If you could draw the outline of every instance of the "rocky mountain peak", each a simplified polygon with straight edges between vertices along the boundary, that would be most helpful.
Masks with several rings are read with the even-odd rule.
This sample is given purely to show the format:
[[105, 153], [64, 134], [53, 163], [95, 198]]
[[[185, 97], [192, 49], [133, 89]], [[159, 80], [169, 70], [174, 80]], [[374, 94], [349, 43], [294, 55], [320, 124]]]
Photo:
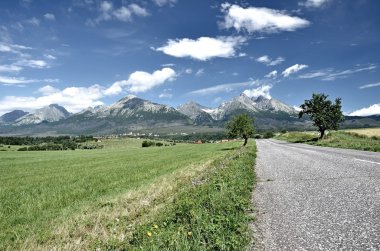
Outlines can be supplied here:
[[43, 122], [43, 121], [52, 122], [58, 121], [67, 118], [71, 115], [65, 108], [57, 104], [50, 104], [50, 105], [36, 110], [34, 113], [24, 115], [15, 121], [17, 125], [33, 124], [37, 124]]

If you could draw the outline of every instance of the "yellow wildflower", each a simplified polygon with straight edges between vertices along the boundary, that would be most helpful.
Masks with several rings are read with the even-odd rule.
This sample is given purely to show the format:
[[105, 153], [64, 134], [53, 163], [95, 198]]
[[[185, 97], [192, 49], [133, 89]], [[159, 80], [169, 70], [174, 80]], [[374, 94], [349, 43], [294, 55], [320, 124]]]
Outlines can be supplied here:
[[190, 231], [186, 234], [190, 237], [192, 236], [192, 232]]
[[154, 229], [158, 229], [158, 225], [154, 224], [153, 227]]
[[148, 237], [151, 237], [152, 235], [153, 234], [149, 231], [146, 232], [148, 233], [146, 233]]

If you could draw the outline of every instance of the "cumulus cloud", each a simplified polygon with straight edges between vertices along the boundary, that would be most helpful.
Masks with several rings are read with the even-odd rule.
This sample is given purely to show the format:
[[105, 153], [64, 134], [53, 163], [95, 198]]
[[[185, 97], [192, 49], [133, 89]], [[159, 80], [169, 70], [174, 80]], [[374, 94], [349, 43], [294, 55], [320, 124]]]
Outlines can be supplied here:
[[318, 8], [322, 7], [330, 1], [328, 0], [306, 0], [306, 2], [300, 2], [299, 5], [304, 6], [308, 8]]
[[217, 57], [228, 58], [236, 56], [236, 49], [246, 41], [246, 38], [240, 37], [221, 37], [215, 38], [205, 37], [201, 37], [195, 40], [186, 38], [174, 40], [170, 39], [165, 46], [154, 49], [157, 51], [161, 51], [166, 54], [175, 57], [181, 58], [188, 57], [199, 60], [204, 61]]
[[238, 31], [245, 30], [251, 33], [257, 32], [264, 33], [275, 33], [283, 31], [292, 31], [309, 26], [310, 22], [304, 19], [297, 17], [291, 16], [282, 11], [266, 8], [250, 7], [244, 8], [238, 5], [232, 5], [228, 3], [224, 3], [222, 6], [222, 10], [225, 15], [224, 17], [224, 21], [221, 26], [226, 29], [233, 28]]
[[167, 81], [171, 81], [175, 79], [177, 73], [173, 69], [169, 68], [162, 68], [164, 69], [154, 71], [153, 73], [150, 73], [142, 71], [137, 71], [131, 74], [127, 80], [123, 80], [115, 82], [112, 86], [105, 90], [106, 95], [114, 95], [118, 94], [122, 92], [123, 88], [126, 88], [130, 92], [136, 93], [140, 92], [144, 92], [149, 90], [156, 86], [163, 84]]
[[244, 90], [243, 93], [249, 97], [252, 98], [256, 98], [260, 96], [264, 96], [266, 98], [271, 99], [270, 91], [273, 86], [271, 85], [264, 85], [257, 87], [258, 88]]
[[38, 92], [44, 95], [48, 95], [59, 92], [59, 89], [55, 88], [54, 87], [50, 85], [45, 85], [47, 86], [44, 86], [38, 89]]
[[285, 61], [286, 60], [282, 57], [278, 57], [275, 59], [271, 59], [268, 55], [264, 55], [256, 59], [257, 62], [265, 64], [268, 66], [273, 66], [278, 65]]
[[296, 64], [286, 69], [282, 72], [282, 74], [284, 77], [288, 77], [288, 76], [297, 72], [308, 67], [308, 65], [300, 64]]
[[357, 110], [349, 114], [351, 116], [365, 116], [376, 115], [380, 115], [380, 103], [376, 104], [374, 104], [368, 107]]
[[266, 75], [264, 76], [267, 78], [276, 78], [278, 73], [277, 70], [275, 70], [270, 72]]
[[44, 17], [46, 20], [53, 21], [55, 20], [55, 15], [51, 13], [48, 13], [44, 14]]
[[358, 88], [361, 89], [370, 88], [380, 86], [380, 82], [377, 83], [369, 84], [361, 86]]
[[[133, 16], [137, 16], [142, 17], [149, 16], [149, 12], [144, 8], [139, 5], [134, 3], [127, 6], [122, 6], [119, 8], [114, 8], [113, 3], [108, 1], [104, 1], [100, 3], [99, 8], [100, 13], [101, 13], [95, 21], [97, 22], [111, 20], [117, 20], [121, 21], [126, 22], [132, 21]], [[94, 24], [92, 20], [89, 20], [88, 23], [93, 25]]]
[[0, 100], [0, 113], [5, 113], [17, 109], [28, 111], [33, 111], [53, 103], [59, 104], [65, 107], [68, 111], [73, 112], [78, 112], [85, 108], [92, 106], [101, 105], [104, 103], [98, 100], [103, 96], [103, 88], [98, 85], [94, 85], [89, 87], [69, 87], [62, 90], [55, 89], [54, 87], [45, 87], [39, 89], [43, 95], [39, 97], [27, 96], [7, 96]]

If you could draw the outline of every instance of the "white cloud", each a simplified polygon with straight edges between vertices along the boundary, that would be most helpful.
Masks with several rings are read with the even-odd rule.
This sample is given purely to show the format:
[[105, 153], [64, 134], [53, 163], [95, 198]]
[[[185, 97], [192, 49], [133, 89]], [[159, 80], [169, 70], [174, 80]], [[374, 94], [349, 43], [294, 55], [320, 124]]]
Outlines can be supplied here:
[[297, 72], [308, 67], [308, 65], [298, 64], [296, 64], [286, 69], [282, 72], [282, 74], [284, 77], [288, 77], [288, 76]]
[[305, 79], [309, 79], [314, 78], [323, 77], [329, 74], [330, 72], [331, 74], [331, 70], [319, 70], [321, 71], [317, 71], [304, 74], [299, 76], [299, 78]]
[[282, 57], [279, 57], [275, 59], [274, 60], [269, 57], [270, 56], [264, 55], [256, 59], [256, 61], [267, 65], [268, 66], [273, 66], [278, 65], [285, 61], [286, 60]]
[[202, 68], [198, 70], [197, 71], [195, 74], [196, 76], [200, 76], [204, 74], [204, 69]]
[[380, 86], [380, 82], [377, 83], [369, 84], [361, 86], [358, 88], [361, 89], [370, 88]]
[[190, 74], [194, 71], [190, 68], [186, 68], [188, 69], [185, 69], [185, 73], [188, 74]]
[[365, 116], [376, 115], [380, 115], [380, 103], [376, 104], [374, 104], [368, 107], [357, 110], [349, 114], [351, 116]]
[[173, 6], [177, 1], [178, 0], [152, 0], [154, 3], [160, 7], [167, 5]]
[[243, 87], [250, 86], [254, 85], [256, 83], [253, 81], [247, 81], [249, 82], [230, 83], [218, 85], [206, 88], [200, 89], [193, 91], [192, 91], [187, 94], [194, 95], [207, 95], [219, 93], [223, 92], [227, 93], [232, 91], [236, 89], [237, 88]]
[[51, 13], [48, 13], [44, 14], [44, 17], [46, 20], [53, 21], [55, 20], [55, 15]]
[[53, 60], [58, 59], [54, 56], [49, 54], [44, 54], [44, 57], [48, 59]]
[[273, 70], [275, 71], [272, 71], [266, 75], [264, 76], [267, 78], [276, 78], [278, 73], [277, 70]]
[[47, 95], [52, 94], [60, 91], [58, 90], [60, 89], [54, 88], [54, 87], [50, 85], [45, 85], [47, 86], [44, 86], [38, 89], [38, 92], [44, 95]]
[[24, 22], [34, 26], [39, 26], [40, 22], [39, 19], [38, 19], [35, 17], [32, 18], [27, 20]]
[[294, 109], [298, 112], [302, 110], [299, 106], [293, 106]]
[[39, 82], [54, 83], [59, 82], [59, 80], [57, 79], [41, 79], [43, 80], [35, 79], [27, 79], [23, 77], [16, 77], [0, 76], [0, 84], [9, 85], [21, 85], [26, 84]]
[[172, 67], [176, 65], [173, 63], [166, 63], [168, 64], [163, 64], [160, 66], [165, 67]]
[[113, 83], [110, 87], [104, 90], [104, 94], [107, 96], [111, 96], [120, 94], [123, 91], [122, 84], [119, 80], [118, 82]]
[[174, 96], [172, 94], [168, 93], [161, 93], [159, 96], [159, 98], [171, 98]]
[[103, 12], [107, 12], [111, 11], [113, 7], [112, 2], [103, 1], [100, 5], [100, 10]]
[[175, 71], [170, 68], [164, 68], [161, 70], [157, 70], [152, 73], [141, 71], [137, 71], [133, 73], [129, 76], [128, 80], [123, 80], [115, 82], [112, 86], [105, 90], [105, 95], [115, 95], [121, 93], [124, 87], [126, 87], [128, 91], [133, 93], [144, 92], [149, 90], [156, 86], [163, 84], [167, 81], [171, 81], [175, 79], [176, 75]]
[[22, 67], [14, 65], [0, 65], [0, 72], [18, 72], [22, 70]]
[[307, 73], [299, 76], [299, 78], [305, 79], [318, 78], [325, 81], [332, 81], [341, 78], [346, 78], [353, 74], [362, 72], [367, 71], [371, 71], [376, 69], [379, 67], [376, 65], [369, 65], [364, 67], [362, 66], [358, 66], [355, 68], [345, 70], [325, 69]]
[[37, 80], [30, 79], [26, 79], [23, 77], [14, 77], [0, 76], [0, 83], [7, 85], [13, 85], [24, 84], [33, 83], [37, 81]]
[[181, 58], [185, 57], [189, 57], [195, 59], [203, 61], [216, 57], [230, 58], [236, 56], [236, 49], [246, 41], [246, 39], [242, 37], [221, 37], [215, 38], [205, 37], [201, 37], [195, 40], [186, 38], [174, 40], [170, 39], [165, 46], [154, 49], [157, 51], [161, 51], [166, 54], [172, 56]]
[[132, 18], [132, 12], [127, 8], [123, 6], [122, 7], [114, 11], [113, 14], [116, 18], [117, 19], [121, 21], [127, 22], [131, 20]]
[[140, 6], [136, 4], [130, 4], [129, 7], [132, 12], [138, 16], [145, 17], [145, 16], [149, 16], [149, 14], [147, 10]]
[[18, 54], [22, 54], [21, 50], [22, 51], [25, 50], [29, 50], [33, 48], [17, 44], [7, 43], [1, 43], [0, 41], [0, 52], [6, 52]]
[[20, 66], [27, 66], [27, 67], [40, 69], [49, 68], [50, 66], [46, 61], [42, 60], [21, 60], [16, 63], [16, 64]]
[[265, 56], [262, 56], [256, 59], [257, 62], [264, 63], [266, 64], [270, 62], [270, 60], [268, 56], [267, 55], [263, 55]]
[[299, 5], [304, 6], [310, 8], [319, 8], [323, 6], [329, 2], [329, 0], [306, 0], [306, 2], [300, 2]]
[[242, 92], [246, 95], [251, 98], [253, 97], [256, 98], [260, 96], [264, 96], [266, 98], [271, 99], [270, 91], [272, 87], [272, 85], [263, 85], [256, 88], [248, 90], [250, 89], [248, 89]]
[[[99, 10], [101, 13], [95, 21], [96, 22], [105, 21], [114, 19], [125, 22], [129, 22], [132, 21], [133, 15], [141, 17], [145, 17], [150, 15], [149, 14], [147, 10], [139, 5], [134, 3], [127, 6], [122, 6], [119, 8], [114, 8], [112, 2], [104, 1], [99, 5]], [[92, 20], [87, 20], [87, 24], [91, 25], [95, 25], [94, 21]]]
[[[104, 103], [99, 100], [107, 96], [121, 94], [124, 88], [130, 92], [144, 92], [167, 81], [173, 80], [176, 76], [175, 71], [170, 68], [164, 68], [150, 73], [138, 71], [131, 74], [127, 80], [117, 81], [107, 88], [100, 85], [93, 85], [89, 87], [69, 87], [62, 90], [56, 88], [50, 85], [46, 85], [38, 89], [37, 93], [41, 93], [41, 97], [25, 96], [7, 96], [0, 100], [0, 113], [8, 112], [16, 109], [20, 109], [30, 111], [55, 103], [62, 105], [70, 112], [77, 112], [90, 106], [102, 105]], [[12, 78], [0, 76], [0, 83], [9, 84], [22, 84], [38, 82], [56, 82], [59, 80], [53, 79], [38, 80], [21, 78]], [[170, 93], [167, 93], [172, 89], [165, 89], [162, 97], [169, 98]]]
[[41, 97], [25, 96], [7, 96], [0, 100], [0, 113], [5, 113], [17, 109], [28, 111], [33, 111], [53, 103], [56, 103], [65, 107], [68, 111], [73, 112], [78, 112], [90, 106], [102, 105], [104, 103], [98, 100], [103, 96], [103, 88], [98, 85], [94, 85], [89, 87], [69, 87], [62, 90], [57, 90], [57, 88], [54, 92], [48, 93], [49, 92], [43, 93]]
[[266, 33], [274, 33], [284, 31], [294, 31], [300, 28], [307, 27], [311, 23], [304, 19], [298, 17], [294, 17], [287, 14], [283, 11], [276, 10], [267, 8], [262, 8], [252, 7], [244, 8], [237, 5], [233, 5], [226, 3], [222, 5], [222, 10], [225, 14], [224, 21], [221, 25], [225, 29], [234, 28], [238, 31], [245, 30], [251, 33], [257, 32]]

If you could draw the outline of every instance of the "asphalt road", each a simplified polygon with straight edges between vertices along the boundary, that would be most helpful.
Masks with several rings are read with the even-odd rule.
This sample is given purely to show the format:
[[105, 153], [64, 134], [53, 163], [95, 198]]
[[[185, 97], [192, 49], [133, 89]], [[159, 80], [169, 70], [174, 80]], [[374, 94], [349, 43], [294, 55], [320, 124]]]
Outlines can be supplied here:
[[257, 220], [253, 226], [256, 244], [253, 250], [380, 250], [380, 153], [320, 147], [301, 144], [295, 144], [273, 140], [257, 140], [258, 154], [256, 168], [258, 183], [252, 198], [257, 210], [256, 214]]

